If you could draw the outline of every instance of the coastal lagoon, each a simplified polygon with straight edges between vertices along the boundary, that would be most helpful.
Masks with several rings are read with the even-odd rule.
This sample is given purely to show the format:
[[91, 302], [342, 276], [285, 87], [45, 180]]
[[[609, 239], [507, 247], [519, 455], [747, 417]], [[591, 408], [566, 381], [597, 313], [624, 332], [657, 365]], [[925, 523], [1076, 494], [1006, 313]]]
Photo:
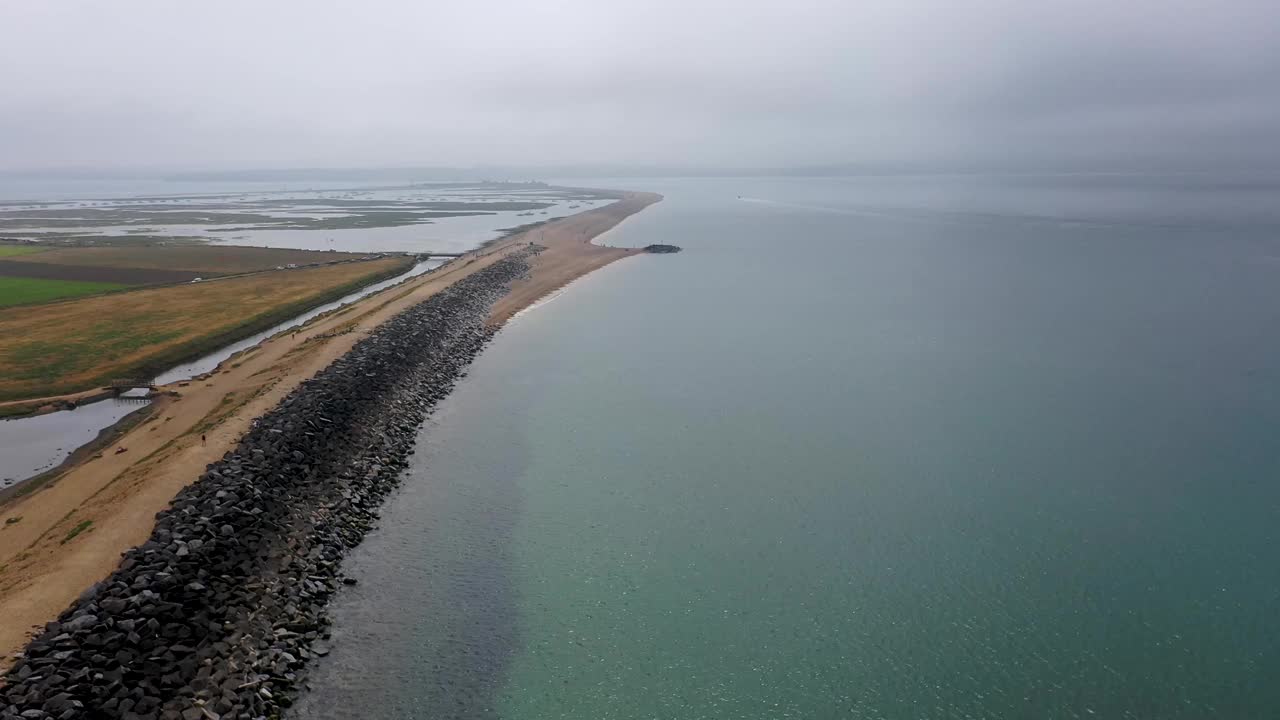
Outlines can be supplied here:
[[358, 582], [335, 600], [333, 651], [313, 668], [299, 718], [587, 718], [1256, 718], [1279, 708], [1280, 571], [1273, 558], [1280, 518], [1280, 446], [1272, 438], [1280, 420], [1280, 183], [1273, 177], [1143, 176], [933, 176], [841, 179], [573, 180], [575, 185], [657, 190], [667, 197], [599, 240], [614, 245], [678, 244], [680, 255], [631, 257], [584, 278], [506, 326], [421, 433], [415, 464], [386, 506], [382, 524], [345, 562]]

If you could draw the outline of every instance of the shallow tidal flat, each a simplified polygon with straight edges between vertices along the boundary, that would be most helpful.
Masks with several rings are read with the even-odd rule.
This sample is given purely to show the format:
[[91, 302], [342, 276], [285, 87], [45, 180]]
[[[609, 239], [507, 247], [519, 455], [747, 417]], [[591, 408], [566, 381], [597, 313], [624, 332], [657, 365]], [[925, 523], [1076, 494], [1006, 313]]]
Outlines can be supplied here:
[[201, 194], [64, 201], [0, 203], [0, 238], [73, 245], [94, 244], [132, 245], [161, 242], [227, 241], [274, 245], [300, 236], [280, 234], [292, 231], [321, 231], [320, 235], [305, 233], [307, 246], [321, 250], [336, 242], [345, 249], [407, 249], [382, 245], [362, 245], [359, 237], [346, 237], [348, 231], [400, 229], [412, 237], [412, 229], [452, 218], [491, 218], [489, 232], [563, 214], [616, 197], [609, 192], [550, 187], [536, 183], [456, 183], [322, 191]]

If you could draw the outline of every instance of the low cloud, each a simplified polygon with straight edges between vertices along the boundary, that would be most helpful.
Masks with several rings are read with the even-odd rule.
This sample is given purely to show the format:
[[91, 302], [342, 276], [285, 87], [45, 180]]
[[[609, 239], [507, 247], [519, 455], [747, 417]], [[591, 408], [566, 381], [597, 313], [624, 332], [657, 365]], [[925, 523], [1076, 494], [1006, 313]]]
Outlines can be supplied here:
[[207, 168], [348, 165], [595, 164], [618, 163], [734, 167], [844, 163], [920, 167], [1077, 167], [1266, 165], [1280, 161], [1280, 6], [1272, 2], [1106, 2], [1086, 0], [1029, 3], [955, 0], [739, 2], [657, 0], [627, 4], [580, 0], [539, 3], [422, 3], [405, 0], [182, 3], [130, 0], [107, 3], [67, 0], [55, 3], [8, 3], [0, 8], [0, 169], [87, 167]]

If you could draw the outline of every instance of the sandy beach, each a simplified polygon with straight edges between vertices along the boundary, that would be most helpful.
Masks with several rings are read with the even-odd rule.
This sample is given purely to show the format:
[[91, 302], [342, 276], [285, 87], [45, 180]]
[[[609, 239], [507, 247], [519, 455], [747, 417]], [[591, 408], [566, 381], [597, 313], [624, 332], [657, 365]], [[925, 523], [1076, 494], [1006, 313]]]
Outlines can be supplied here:
[[106, 451], [83, 462], [36, 491], [0, 508], [0, 659], [0, 668], [25, 642], [31, 631], [52, 619], [87, 588], [110, 573], [124, 551], [144, 541], [151, 533], [155, 514], [165, 508], [179, 490], [196, 480], [205, 467], [234, 447], [253, 422], [297, 386], [349, 351], [359, 338], [392, 317], [533, 241], [547, 248], [532, 261], [529, 278], [514, 283], [509, 294], [494, 306], [489, 321], [498, 326], [520, 310], [578, 277], [640, 250], [598, 246], [591, 240], [662, 197], [651, 193], [630, 193], [616, 203], [541, 225], [462, 257], [433, 272], [412, 279], [316, 319], [294, 332], [282, 333], [225, 362], [209, 378], [163, 387], [176, 395], [158, 398], [147, 421], [124, 434]]

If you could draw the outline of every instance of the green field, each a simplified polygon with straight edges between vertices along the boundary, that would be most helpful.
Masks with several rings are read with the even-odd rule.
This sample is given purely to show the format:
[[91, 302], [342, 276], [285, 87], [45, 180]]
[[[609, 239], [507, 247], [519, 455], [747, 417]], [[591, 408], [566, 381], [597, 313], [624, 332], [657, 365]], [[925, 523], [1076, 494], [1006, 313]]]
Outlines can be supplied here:
[[20, 245], [0, 245], [0, 257], [11, 257], [20, 255], [24, 255], [42, 252], [45, 248]]
[[56, 280], [0, 276], [0, 307], [46, 302], [52, 300], [81, 296], [129, 287], [128, 285], [117, 283]]
[[[404, 272], [414, 265], [413, 257], [393, 257], [361, 262], [351, 262], [287, 271], [250, 274], [213, 281], [143, 288], [9, 309], [0, 313], [0, 401], [44, 397], [103, 386], [110, 378], [151, 376], [171, 366], [253, 334], [366, 285]], [[0, 305], [5, 296], [0, 284]], [[13, 279], [0, 276], [0, 283]]]

